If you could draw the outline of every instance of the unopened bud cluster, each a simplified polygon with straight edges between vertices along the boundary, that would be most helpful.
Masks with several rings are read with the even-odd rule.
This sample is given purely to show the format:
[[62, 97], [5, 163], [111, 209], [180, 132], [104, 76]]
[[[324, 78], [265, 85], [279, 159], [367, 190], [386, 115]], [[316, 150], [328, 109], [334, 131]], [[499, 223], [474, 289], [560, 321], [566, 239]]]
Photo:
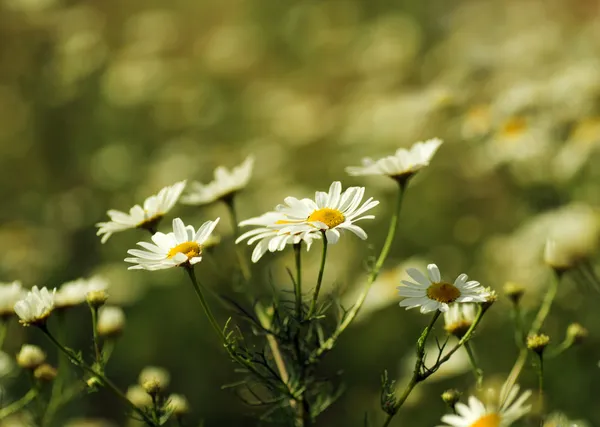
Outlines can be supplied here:
[[550, 340], [549, 336], [542, 334], [534, 334], [527, 337], [527, 348], [536, 353], [541, 355], [549, 344]]

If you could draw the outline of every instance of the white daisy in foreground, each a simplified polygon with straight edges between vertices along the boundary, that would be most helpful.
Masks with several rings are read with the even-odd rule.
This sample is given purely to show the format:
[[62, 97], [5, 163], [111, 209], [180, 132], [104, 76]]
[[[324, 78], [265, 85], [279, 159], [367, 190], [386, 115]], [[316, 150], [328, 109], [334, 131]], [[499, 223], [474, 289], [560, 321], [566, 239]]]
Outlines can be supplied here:
[[532, 391], [526, 391], [517, 398], [519, 391], [519, 386], [515, 384], [510, 391], [507, 398], [503, 403], [499, 404], [486, 405], [473, 396], [469, 396], [468, 405], [461, 403], [457, 403], [455, 407], [456, 414], [450, 414], [442, 416], [442, 420], [445, 424], [439, 427], [508, 427], [531, 410], [531, 405], [524, 405], [526, 400], [530, 397]]
[[297, 244], [304, 242], [308, 252], [314, 239], [321, 239], [321, 232], [317, 230], [312, 230], [302, 231], [294, 233], [290, 232], [281, 235], [276, 225], [287, 224], [286, 216], [278, 212], [269, 212], [257, 217], [248, 219], [239, 223], [240, 226], [255, 225], [260, 226], [241, 235], [236, 239], [236, 244], [248, 239], [247, 245], [250, 245], [258, 241], [252, 253], [252, 260], [255, 264], [268, 251], [272, 252], [281, 251], [289, 244]]
[[26, 290], [22, 288], [21, 282], [15, 281], [11, 283], [0, 283], [0, 318], [8, 316], [14, 314], [14, 306], [17, 301], [25, 297], [26, 293]]
[[16, 302], [14, 306], [14, 311], [19, 317], [22, 324], [26, 325], [43, 323], [51, 313], [54, 307], [54, 300], [56, 289], [49, 291], [45, 286], [40, 290], [35, 286], [27, 294], [24, 298]]
[[93, 276], [88, 279], [80, 278], [63, 284], [56, 293], [55, 298], [55, 308], [66, 308], [81, 304], [86, 301], [86, 298], [89, 292], [100, 291], [105, 291], [108, 287], [108, 281], [99, 276]]
[[442, 143], [442, 140], [436, 138], [421, 142], [417, 142], [409, 150], [402, 148], [398, 149], [394, 155], [375, 160], [367, 157], [362, 160], [362, 166], [351, 166], [346, 168], [346, 172], [350, 175], [354, 176], [377, 175], [382, 175], [391, 177], [395, 179], [411, 176], [428, 165], [439, 147]]
[[460, 338], [462, 338], [472, 325], [475, 319], [477, 311], [476, 304], [466, 303], [461, 304], [453, 304], [449, 305], [449, 309], [444, 313], [444, 318], [445, 324], [444, 328], [448, 333]]
[[437, 310], [444, 312], [448, 310], [451, 303], [479, 302], [485, 302], [487, 296], [484, 289], [478, 281], [468, 281], [468, 275], [462, 274], [457, 277], [453, 284], [448, 282], [442, 281], [439, 269], [434, 263], [427, 266], [428, 273], [428, 277], [420, 271], [414, 268], [407, 269], [407, 273], [415, 282], [402, 280], [402, 285], [397, 287], [398, 294], [404, 298], [399, 305], [408, 309], [419, 307], [422, 314]]
[[166, 269], [186, 264], [193, 265], [201, 261], [204, 244], [209, 238], [215, 227], [219, 221], [219, 218], [213, 221], [207, 221], [196, 231], [192, 225], [185, 226], [183, 222], [180, 218], [173, 219], [173, 232], [166, 234], [159, 232], [155, 233], [151, 238], [154, 244], [145, 242], [138, 242], [138, 245], [147, 250], [132, 249], [127, 252], [135, 257], [131, 258], [126, 258], [125, 261], [136, 265], [130, 266], [129, 269], [138, 269], [155, 270]]
[[366, 232], [353, 223], [365, 219], [374, 219], [373, 215], [360, 216], [380, 203], [370, 198], [361, 205], [365, 190], [365, 187], [349, 187], [343, 193], [340, 181], [331, 183], [328, 193], [322, 192], [316, 192], [314, 201], [306, 198], [301, 200], [293, 197], [286, 197], [284, 205], [277, 205], [276, 210], [287, 218], [270, 227], [279, 229], [279, 234], [295, 233], [319, 230], [324, 231], [329, 243], [336, 244], [343, 230], [351, 231], [363, 240], [367, 238]]
[[191, 183], [188, 193], [181, 198], [182, 203], [190, 205], [203, 205], [211, 203], [218, 200], [226, 199], [245, 187], [250, 179], [254, 163], [254, 158], [249, 155], [242, 164], [233, 168], [230, 173], [226, 168], [219, 166], [214, 172], [214, 180], [208, 184], [204, 184], [195, 181]]
[[100, 228], [97, 233], [98, 236], [102, 235], [101, 243], [105, 243], [113, 233], [136, 228], [144, 228], [152, 231], [163, 217], [167, 213], [171, 210], [178, 200], [186, 184], [186, 181], [181, 181], [171, 186], [167, 186], [160, 190], [158, 194], [150, 196], [144, 201], [143, 206], [135, 205], [130, 209], [129, 214], [116, 210], [109, 210], [107, 213], [111, 221], [97, 223], [96, 226]]

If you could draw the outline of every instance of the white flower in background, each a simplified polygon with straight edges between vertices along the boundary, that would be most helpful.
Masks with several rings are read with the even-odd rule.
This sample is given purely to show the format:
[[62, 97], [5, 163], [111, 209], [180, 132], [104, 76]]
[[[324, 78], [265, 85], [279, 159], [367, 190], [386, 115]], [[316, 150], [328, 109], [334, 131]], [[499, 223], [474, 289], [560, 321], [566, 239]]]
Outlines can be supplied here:
[[17, 301], [25, 297], [26, 293], [26, 289], [23, 289], [20, 281], [15, 281], [11, 283], [0, 283], [0, 317], [8, 316], [14, 314], [14, 306]]
[[477, 307], [475, 304], [465, 303], [460, 304], [450, 304], [448, 310], [444, 313], [445, 329], [448, 333], [460, 338], [462, 338], [474, 322], [477, 311]]
[[419, 307], [422, 314], [437, 310], [444, 312], [448, 310], [450, 304], [454, 303], [477, 302], [485, 302], [487, 296], [483, 288], [479, 282], [475, 281], [468, 281], [468, 275], [462, 274], [457, 277], [453, 284], [442, 281], [439, 269], [434, 263], [427, 266], [428, 273], [428, 277], [418, 270], [413, 268], [407, 269], [407, 273], [415, 282], [407, 281], [403, 280], [401, 285], [397, 287], [399, 295], [406, 298], [400, 302], [400, 306], [408, 309]]
[[139, 408], [150, 408], [153, 404], [151, 396], [149, 395], [141, 385], [132, 385], [127, 389], [126, 394], [127, 399], [134, 405]]
[[93, 276], [87, 279], [81, 278], [63, 284], [57, 291], [55, 297], [55, 308], [68, 308], [85, 302], [88, 292], [105, 291], [109, 285], [108, 281], [102, 277], [98, 276]]
[[170, 374], [166, 369], [159, 367], [152, 366], [148, 366], [143, 369], [140, 373], [138, 380], [139, 384], [149, 393], [153, 392], [164, 391], [168, 386], [170, 382]]
[[523, 393], [517, 398], [519, 391], [519, 386], [515, 384], [510, 391], [505, 401], [497, 404], [486, 405], [473, 396], [469, 396], [468, 405], [461, 403], [457, 403], [455, 409], [457, 414], [450, 414], [442, 416], [442, 421], [446, 423], [443, 427], [508, 427], [531, 410], [531, 405], [525, 405], [525, 401], [530, 397], [532, 391], [527, 391]]
[[322, 192], [316, 192], [314, 201], [310, 199], [299, 199], [292, 197], [286, 197], [284, 205], [277, 205], [276, 210], [287, 218], [270, 227], [279, 229], [279, 234], [295, 233], [318, 230], [324, 231], [329, 243], [336, 244], [343, 230], [351, 231], [363, 240], [367, 238], [366, 232], [353, 223], [365, 219], [374, 219], [373, 215], [360, 216], [380, 203], [370, 198], [361, 205], [365, 189], [364, 187], [349, 187], [343, 193], [340, 181], [331, 183], [328, 193]]
[[[15, 366], [13, 357], [12, 357], [7, 353], [0, 350], [0, 384], [7, 378], [12, 376], [15, 370]], [[1, 386], [0, 389], [0, 396], [1, 394]]]
[[27, 294], [24, 298], [16, 302], [14, 306], [14, 311], [19, 317], [22, 324], [27, 325], [40, 323], [46, 320], [54, 308], [54, 301], [56, 289], [49, 291], [45, 286], [40, 290], [35, 286]]
[[111, 337], [119, 335], [124, 328], [126, 319], [123, 311], [120, 307], [114, 306], [104, 306], [99, 311], [97, 327], [97, 331], [100, 336], [107, 337]]
[[186, 397], [180, 394], [171, 394], [168, 398], [167, 405], [174, 415], [179, 416], [189, 413], [189, 403]]
[[201, 261], [201, 256], [204, 244], [210, 236], [219, 221], [219, 218], [213, 221], [206, 221], [196, 232], [193, 226], [185, 226], [183, 222], [180, 218], [173, 219], [173, 232], [166, 234], [159, 232], [155, 233], [151, 238], [154, 244], [145, 242], [138, 242], [138, 245], [147, 250], [132, 249], [127, 252], [135, 257], [131, 258], [126, 258], [125, 261], [136, 265], [130, 266], [129, 269], [136, 269], [157, 270], [175, 267], [188, 263], [193, 265]]
[[394, 155], [375, 160], [367, 157], [362, 160], [362, 166], [351, 166], [346, 168], [346, 172], [350, 175], [354, 176], [377, 175], [390, 176], [388, 177], [397, 178], [410, 176], [429, 165], [432, 158], [442, 143], [442, 140], [436, 138], [421, 142], [417, 142], [409, 149], [402, 148], [398, 149]]
[[39, 347], [34, 345], [28, 344], [24, 344], [20, 350], [16, 357], [17, 363], [21, 368], [33, 370], [44, 363], [46, 359], [46, 355], [44, 351]]
[[252, 253], [252, 261], [256, 263], [268, 251], [272, 252], [281, 251], [289, 244], [297, 244], [304, 242], [308, 252], [314, 239], [321, 239], [321, 232], [317, 230], [310, 230], [291, 233], [279, 234], [279, 230], [275, 227], [283, 222], [283, 224], [287, 223], [286, 216], [278, 212], [268, 212], [260, 216], [245, 220], [239, 223], [240, 226], [255, 225], [260, 226], [241, 235], [236, 239], [236, 244], [248, 239], [247, 245], [251, 245], [258, 241]]
[[181, 198], [182, 203], [190, 205], [203, 205], [211, 203], [215, 201], [225, 199], [231, 196], [245, 187], [250, 179], [254, 163], [254, 159], [251, 155], [245, 159], [243, 163], [229, 171], [220, 165], [214, 172], [214, 180], [207, 184], [203, 184], [199, 182], [195, 181], [190, 184], [189, 192]]
[[150, 196], [144, 201], [143, 206], [135, 205], [130, 209], [129, 214], [116, 210], [109, 210], [107, 213], [111, 221], [96, 224], [99, 229], [97, 233], [98, 236], [102, 235], [101, 243], [105, 243], [113, 233], [136, 228], [143, 228], [152, 230], [165, 214], [171, 210], [178, 200], [186, 184], [186, 181], [181, 181], [171, 186], [167, 186], [160, 190], [158, 194]]
[[571, 420], [563, 413], [556, 412], [547, 416], [544, 422], [543, 427], [588, 427], [588, 424], [586, 422], [578, 420], [576, 421]]

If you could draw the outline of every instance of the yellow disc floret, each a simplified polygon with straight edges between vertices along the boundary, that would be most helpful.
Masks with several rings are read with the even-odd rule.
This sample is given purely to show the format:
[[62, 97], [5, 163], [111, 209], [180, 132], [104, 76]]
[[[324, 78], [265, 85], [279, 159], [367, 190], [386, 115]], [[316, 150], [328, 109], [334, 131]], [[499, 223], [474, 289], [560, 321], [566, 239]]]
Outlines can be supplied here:
[[498, 427], [500, 426], [501, 418], [498, 414], [494, 413], [492, 413], [484, 416], [480, 418], [474, 423], [469, 426], [470, 427]]
[[345, 217], [339, 210], [328, 208], [322, 208], [315, 211], [306, 219], [309, 221], [318, 221], [326, 224], [329, 229], [333, 228], [341, 224], [345, 221]]
[[179, 253], [181, 253], [187, 256], [188, 260], [199, 256], [201, 252], [201, 248], [199, 244], [195, 242], [184, 242], [170, 249], [167, 255], [168, 258], [172, 258]]
[[439, 282], [437, 283], [432, 283], [427, 289], [426, 293], [428, 298], [437, 301], [441, 303], [451, 303], [455, 301], [459, 298], [461, 294], [459, 289], [455, 286], [449, 283], [443, 282]]

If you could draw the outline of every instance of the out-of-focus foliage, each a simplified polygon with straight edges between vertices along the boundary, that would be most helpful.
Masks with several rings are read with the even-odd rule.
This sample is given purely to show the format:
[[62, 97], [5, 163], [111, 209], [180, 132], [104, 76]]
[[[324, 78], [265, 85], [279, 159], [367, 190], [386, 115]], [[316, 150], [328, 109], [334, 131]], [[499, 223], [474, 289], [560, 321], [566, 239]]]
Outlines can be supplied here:
[[[556, 224], [581, 223], [582, 214], [596, 222], [600, 200], [600, 14], [595, 0], [383, 1], [156, 1], [0, 0], [0, 234], [0, 280], [22, 280], [26, 285], [55, 286], [78, 277], [101, 272], [112, 282], [110, 303], [126, 306], [128, 325], [108, 370], [122, 388], [134, 382], [143, 365], [157, 364], [171, 371], [173, 389], [187, 395], [196, 418], [205, 418], [207, 425], [254, 425], [261, 408], [249, 408], [219, 386], [237, 379], [193, 300], [183, 274], [130, 272], [123, 261], [127, 249], [146, 236], [141, 230], [118, 234], [101, 246], [93, 224], [105, 220], [107, 208], [126, 209], [166, 185], [185, 179], [209, 180], [216, 165], [236, 166], [248, 153], [256, 156], [255, 172], [247, 190], [237, 199], [241, 218], [259, 215], [289, 195], [304, 197], [336, 180], [367, 186], [367, 194], [381, 200], [376, 220], [367, 226], [370, 247], [380, 248], [392, 206], [392, 186], [387, 180], [347, 178], [342, 170], [365, 156], [380, 156], [434, 135], [446, 140], [431, 167], [416, 179], [406, 198], [397, 242], [362, 318], [341, 340], [326, 362], [331, 376], [340, 369], [348, 392], [321, 417], [319, 425], [360, 425], [366, 411], [378, 421], [379, 377], [384, 368], [407, 374], [404, 359], [412, 357], [416, 338], [425, 321], [419, 314], [398, 309], [395, 288], [402, 273], [398, 267], [409, 258], [436, 263], [451, 275], [464, 272], [499, 291], [508, 279], [525, 285], [524, 305], [533, 309], [549, 275], [540, 257], [544, 241]], [[590, 339], [580, 347], [547, 364], [548, 407], [599, 425], [597, 347], [600, 295], [564, 283], [545, 332], [559, 341], [569, 323], [576, 321], [590, 329]], [[492, 308], [474, 342], [489, 378], [505, 376], [516, 356], [505, 300]], [[472, 381], [461, 370], [418, 388], [396, 420], [415, 426], [435, 425], [445, 410], [439, 392], [450, 387], [463, 388]], [[326, 278], [329, 287], [352, 291], [364, 282], [364, 258], [373, 252], [355, 238], [331, 248]], [[217, 231], [224, 239], [215, 251], [216, 266], [202, 265], [203, 281], [217, 294], [238, 295], [218, 272], [231, 266], [231, 230], [224, 220]], [[125, 426], [120, 406], [100, 393], [70, 406], [59, 415], [63, 421], [76, 416], [108, 416]], [[264, 293], [270, 273], [281, 287], [289, 286], [284, 265], [291, 265], [291, 254], [268, 255], [254, 268], [265, 280]], [[86, 310], [69, 313], [68, 345], [89, 348]], [[205, 209], [177, 206], [175, 214], [194, 224], [226, 213], [223, 205]], [[4, 350], [14, 355], [23, 341], [38, 339], [30, 330], [14, 327]], [[306, 277], [317, 276], [318, 252], [308, 255]], [[226, 319], [228, 309], [214, 298], [219, 318]], [[522, 385], [535, 388], [533, 373], [524, 375]]]

